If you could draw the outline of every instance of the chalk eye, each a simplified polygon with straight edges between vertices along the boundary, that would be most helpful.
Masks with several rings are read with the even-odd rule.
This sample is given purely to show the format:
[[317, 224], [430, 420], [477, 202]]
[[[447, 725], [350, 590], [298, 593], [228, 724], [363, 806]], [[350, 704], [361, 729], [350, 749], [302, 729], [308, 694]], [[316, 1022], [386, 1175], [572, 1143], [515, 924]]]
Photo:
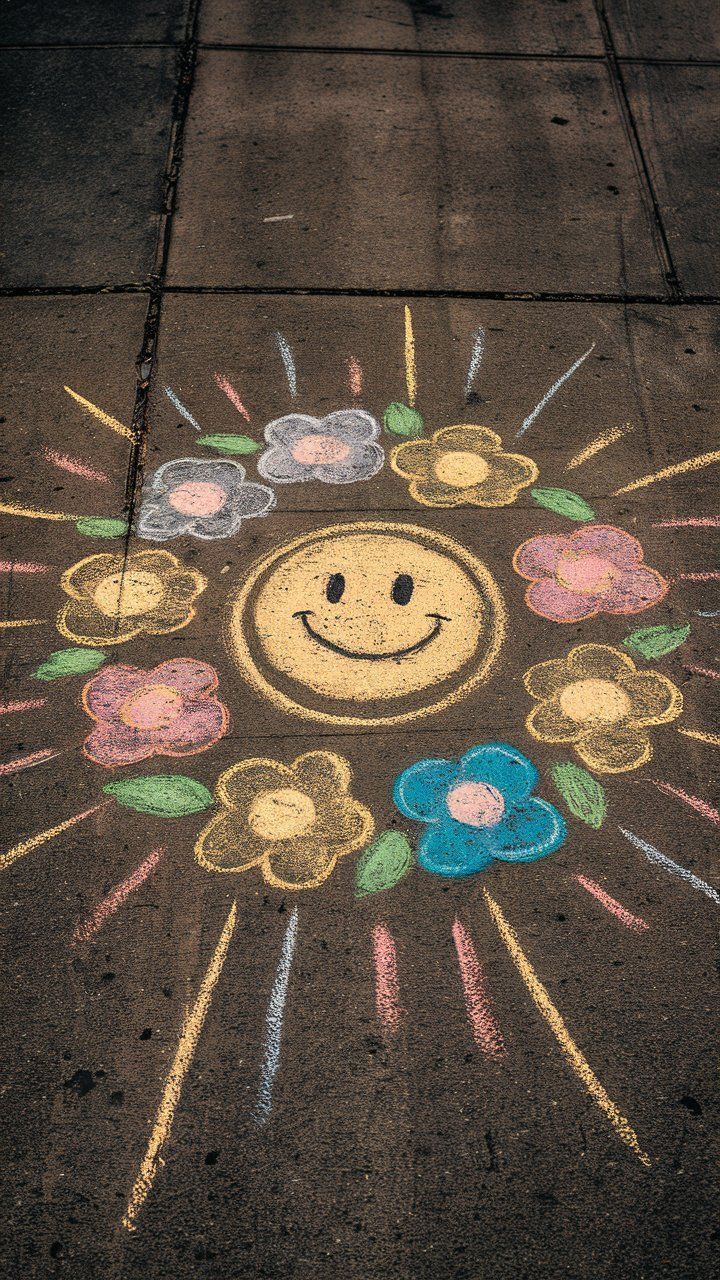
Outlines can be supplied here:
[[338, 603], [342, 597], [345, 589], [345, 577], [340, 573], [335, 573], [330, 576], [326, 588], [326, 594], [327, 600], [331, 603]]
[[414, 588], [413, 578], [407, 574], [399, 574], [394, 581], [391, 594], [394, 602], [399, 605], [404, 605], [408, 604], [412, 596]]

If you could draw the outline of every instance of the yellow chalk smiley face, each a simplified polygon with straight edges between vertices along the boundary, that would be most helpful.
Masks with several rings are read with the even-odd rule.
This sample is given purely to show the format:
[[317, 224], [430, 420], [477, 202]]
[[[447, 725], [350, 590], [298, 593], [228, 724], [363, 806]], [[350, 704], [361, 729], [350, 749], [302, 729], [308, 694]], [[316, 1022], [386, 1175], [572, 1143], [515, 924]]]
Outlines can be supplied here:
[[488, 569], [473, 555], [448, 536], [416, 526], [389, 522], [356, 522], [323, 529], [293, 540], [268, 555], [255, 567], [231, 603], [228, 631], [229, 650], [256, 689], [283, 709], [309, 718], [346, 725], [392, 725], [432, 713], [463, 696], [486, 677], [503, 641], [505, 615], [501, 595]]

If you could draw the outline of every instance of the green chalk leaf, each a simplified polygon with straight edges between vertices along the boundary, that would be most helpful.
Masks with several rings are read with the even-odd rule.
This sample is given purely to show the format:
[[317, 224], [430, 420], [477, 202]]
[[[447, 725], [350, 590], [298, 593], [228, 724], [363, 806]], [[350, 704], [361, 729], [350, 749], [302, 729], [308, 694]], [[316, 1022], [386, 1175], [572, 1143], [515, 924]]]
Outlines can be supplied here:
[[119, 780], [105, 785], [103, 791], [116, 799], [119, 804], [142, 813], [165, 817], [177, 818], [205, 810], [213, 804], [213, 797], [209, 790], [195, 779], [181, 775], [152, 775]]
[[127, 524], [123, 520], [110, 518], [81, 517], [76, 523], [77, 530], [88, 537], [97, 537], [109, 539], [122, 537], [127, 531]]
[[531, 495], [538, 505], [577, 521], [587, 521], [595, 519], [595, 512], [580, 495], [563, 488], [549, 488], [531, 488]]
[[590, 826], [599, 829], [607, 813], [607, 804], [605, 792], [600, 783], [583, 768], [569, 762], [557, 762], [551, 766], [550, 773], [557, 788], [571, 813]]
[[663, 625], [637, 630], [626, 637], [622, 642], [625, 648], [633, 652], [639, 653], [642, 657], [649, 660], [661, 657], [671, 652], [684, 643], [690, 634], [691, 629], [689, 624], [679, 624], [674, 626]]
[[85, 674], [93, 671], [100, 667], [107, 659], [107, 655], [100, 650], [93, 648], [73, 647], [52, 652], [46, 660], [32, 673], [33, 678], [48, 682], [62, 677]]
[[384, 414], [383, 420], [385, 429], [388, 433], [405, 439], [410, 439], [422, 436], [424, 431], [423, 417], [414, 409], [402, 403], [394, 402], [389, 405]]
[[208, 448], [230, 455], [249, 455], [260, 449], [260, 444], [248, 436], [231, 434], [216, 434], [214, 435], [203, 435], [198, 438], [198, 443]]
[[406, 836], [400, 832], [387, 830], [363, 851], [358, 861], [356, 869], [356, 894], [358, 898], [390, 888], [398, 882], [409, 870], [413, 859], [412, 849]]

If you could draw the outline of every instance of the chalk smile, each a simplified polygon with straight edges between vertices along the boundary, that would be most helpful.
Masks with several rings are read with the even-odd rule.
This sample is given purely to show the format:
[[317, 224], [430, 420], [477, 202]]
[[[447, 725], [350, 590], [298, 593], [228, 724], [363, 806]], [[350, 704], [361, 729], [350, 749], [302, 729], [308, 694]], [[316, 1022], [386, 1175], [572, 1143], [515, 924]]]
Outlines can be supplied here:
[[432, 628], [429, 633], [412, 645], [406, 648], [384, 653], [356, 651], [347, 649], [330, 640], [316, 631], [308, 619], [314, 611], [304, 610], [299, 610], [291, 616], [299, 618], [307, 634], [321, 646], [338, 655], [351, 659], [377, 661], [397, 659], [412, 655], [421, 651], [441, 632], [443, 622], [449, 622], [451, 618], [435, 613], [430, 613], [425, 616], [434, 620]]

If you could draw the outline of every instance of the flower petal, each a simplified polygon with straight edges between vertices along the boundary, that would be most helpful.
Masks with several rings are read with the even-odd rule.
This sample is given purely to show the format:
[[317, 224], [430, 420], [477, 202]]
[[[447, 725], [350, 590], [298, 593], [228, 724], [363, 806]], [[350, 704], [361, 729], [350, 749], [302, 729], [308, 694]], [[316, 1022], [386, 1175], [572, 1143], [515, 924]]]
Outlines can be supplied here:
[[527, 757], [507, 742], [491, 742], [471, 749], [462, 756], [459, 763], [458, 781], [472, 780], [496, 787], [506, 801], [523, 799], [529, 795], [538, 780], [538, 770]]
[[657, 672], [643, 672], [632, 675], [622, 682], [622, 690], [630, 696], [632, 707], [632, 718], [635, 725], [642, 726], [666, 723], [673, 721], [679, 716], [683, 708], [683, 694], [669, 678]]
[[293, 890], [316, 888], [327, 879], [333, 870], [337, 860], [337, 851], [314, 840], [311, 836], [280, 842], [267, 849], [262, 865], [263, 874], [266, 882], [279, 888]]
[[193, 524], [192, 518], [175, 510], [167, 501], [164, 496], [149, 495], [143, 496], [140, 513], [136, 525], [137, 536], [143, 539], [160, 542], [170, 540], [190, 532]]
[[[473, 493], [473, 489], [463, 489], [446, 484], [437, 478], [429, 476], [425, 479], [411, 481], [409, 488], [410, 496], [422, 505], [434, 508], [453, 508], [466, 504], [472, 504], [472, 499], [468, 495]], [[484, 505], [482, 502], [474, 505]]]
[[636, 669], [632, 658], [611, 646], [591, 643], [578, 645], [570, 651], [567, 658], [571, 680], [586, 679], [619, 680], [627, 677], [630, 672], [634, 673]]
[[643, 560], [643, 548], [636, 538], [624, 530], [611, 525], [589, 524], [571, 535], [573, 553], [591, 553], [608, 559], [618, 566], [633, 566]]
[[214, 697], [209, 697], [186, 702], [177, 718], [167, 727], [152, 733], [151, 737], [155, 741], [157, 754], [173, 756], [184, 756], [199, 753], [216, 744], [225, 733], [228, 726], [228, 712], [224, 704]]
[[183, 484], [197, 480], [202, 470], [202, 481], [213, 482], [217, 481], [221, 483], [224, 476], [223, 462], [217, 459], [195, 458], [184, 457], [167, 461], [157, 468], [146, 484], [151, 486], [153, 492], [159, 495], [177, 488]]
[[297, 461], [289, 450], [278, 445], [267, 450], [260, 455], [257, 461], [258, 473], [266, 479], [280, 484], [307, 481], [313, 479], [313, 466]]
[[291, 768], [296, 784], [315, 800], [323, 800], [347, 791], [351, 780], [351, 769], [346, 759], [334, 753], [322, 750], [313, 750], [305, 753], [296, 758]]
[[195, 570], [185, 570], [181, 562], [170, 551], [151, 549], [131, 552], [127, 561], [126, 571], [136, 571], [156, 574], [165, 581], [173, 578], [177, 571], [195, 574]]
[[233, 813], [224, 812], [215, 816], [200, 834], [195, 846], [196, 861], [206, 869], [223, 872], [241, 872], [259, 864], [266, 853], [266, 844], [252, 833], [247, 825]]
[[363, 804], [345, 795], [340, 801], [327, 803], [319, 811], [316, 823], [313, 829], [313, 836], [321, 844], [327, 843], [339, 857], [349, 854], [368, 842], [372, 837], [374, 830], [374, 821], [371, 813]]
[[529, 862], [548, 855], [560, 847], [567, 835], [566, 825], [559, 811], [551, 804], [537, 797], [530, 797], [521, 804], [508, 811], [506, 818], [491, 831], [493, 857], [507, 862]]
[[449, 821], [428, 826], [419, 840], [417, 850], [417, 858], [420, 865], [429, 872], [448, 877], [466, 876], [482, 870], [492, 862], [492, 855], [489, 848], [487, 829], [472, 828]]
[[116, 664], [106, 667], [85, 685], [82, 694], [83, 707], [88, 714], [99, 720], [113, 717], [128, 697], [149, 680], [148, 673], [141, 668], [127, 664]]
[[[208, 541], [232, 537], [239, 532], [244, 517], [233, 501], [226, 504], [222, 510], [212, 515], [192, 518], [186, 531], [191, 536]], [[268, 488], [266, 491], [272, 493]]]
[[290, 414], [274, 420], [267, 424], [264, 429], [264, 436], [268, 444], [281, 446], [283, 452], [287, 451], [304, 435], [322, 433], [322, 426], [319, 418], [303, 414]]
[[164, 684], [187, 696], [195, 696], [216, 689], [219, 683], [217, 672], [211, 664], [190, 658], [167, 659], [145, 675], [145, 682], [149, 684]]
[[553, 696], [574, 678], [569, 669], [567, 657], [563, 659], [552, 659], [535, 665], [526, 672], [524, 678], [524, 684], [529, 694], [535, 698], [542, 699]]
[[128, 765], [152, 757], [156, 752], [153, 733], [132, 728], [117, 720], [99, 723], [86, 738], [83, 748], [85, 756], [96, 763], [108, 767]]
[[526, 720], [526, 726], [530, 734], [539, 740], [552, 743], [569, 742], [574, 742], [578, 740], [586, 729], [564, 713], [556, 697], [540, 703], [533, 708]]
[[481, 425], [469, 424], [459, 424], [443, 428], [433, 434], [432, 441], [440, 451], [452, 450], [491, 453], [498, 453], [502, 448], [502, 439], [495, 431]]
[[406, 478], [423, 477], [429, 473], [435, 453], [429, 440], [413, 440], [399, 444], [392, 449], [390, 455], [390, 465], [396, 473]]
[[71, 600], [60, 610], [56, 625], [58, 630], [63, 636], [80, 644], [95, 647], [104, 647], [125, 642], [140, 634], [142, 628], [137, 617], [129, 617], [116, 619], [103, 614], [90, 603]]
[[493, 505], [504, 505], [515, 500], [519, 490], [533, 484], [538, 478], [539, 470], [535, 462], [530, 458], [524, 455], [503, 452], [488, 458], [491, 468], [491, 476], [483, 483], [490, 486], [490, 492], [493, 498]]
[[399, 775], [394, 784], [393, 797], [397, 808], [408, 817], [426, 821], [433, 819], [444, 804], [447, 792], [457, 777], [459, 767], [457, 762], [443, 759], [426, 759], [411, 765]]
[[335, 435], [346, 441], [359, 443], [377, 439], [380, 434], [380, 426], [374, 417], [364, 410], [356, 409], [333, 411], [323, 419], [320, 424], [322, 432]]
[[526, 579], [535, 580], [554, 575], [561, 556], [569, 548], [570, 538], [562, 535], [539, 535], [527, 540], [517, 548], [513, 558], [513, 565], [517, 573]]
[[590, 769], [597, 773], [620, 773], [635, 769], [647, 762], [652, 756], [652, 745], [648, 736], [642, 728], [628, 727], [622, 729], [599, 731], [589, 734], [574, 745], [578, 755]]
[[196, 615], [196, 611], [192, 604], [181, 600], [163, 602], [162, 606], [137, 619], [138, 626], [136, 634], [142, 632], [152, 635], [168, 634], [183, 628], [191, 622]]
[[221, 774], [216, 785], [216, 795], [219, 802], [232, 809], [235, 814], [242, 816], [246, 813], [256, 796], [261, 792], [295, 785], [295, 778], [291, 769], [277, 761], [266, 758], [251, 758], [239, 762]]
[[124, 557], [107, 553], [88, 556], [71, 567], [62, 574], [60, 584], [63, 591], [74, 599], [80, 601], [92, 596], [94, 590], [103, 578], [113, 573], [122, 572]]
[[384, 463], [384, 452], [380, 446], [372, 443], [364, 444], [356, 444], [348, 459], [340, 463], [329, 464], [317, 464], [313, 469], [314, 478], [325, 483], [347, 484], [371, 478], [380, 471]]
[[627, 614], [640, 612], [651, 607], [664, 598], [669, 589], [669, 583], [660, 573], [645, 566], [617, 571], [609, 588], [602, 598], [602, 608], [609, 613]]
[[600, 610], [600, 596], [588, 593], [577, 593], [549, 578], [534, 582], [526, 589], [525, 598], [528, 607], [537, 615], [558, 623], [574, 622], [596, 616]]

